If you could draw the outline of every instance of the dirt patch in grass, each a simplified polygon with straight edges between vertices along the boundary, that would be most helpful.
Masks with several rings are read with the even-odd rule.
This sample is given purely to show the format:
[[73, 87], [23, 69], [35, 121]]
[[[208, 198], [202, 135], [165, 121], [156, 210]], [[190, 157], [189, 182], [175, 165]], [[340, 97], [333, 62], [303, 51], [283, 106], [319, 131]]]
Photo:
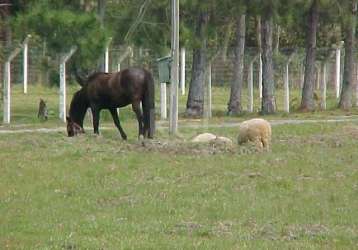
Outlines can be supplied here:
[[194, 155], [204, 155], [227, 154], [251, 154], [261, 152], [254, 144], [248, 143], [244, 145], [228, 144], [219, 142], [199, 143], [195, 143], [183, 141], [175, 141], [153, 140], [149, 140], [141, 145], [141, 150], [145, 149], [144, 150], [148, 152], [157, 152], [169, 154]]

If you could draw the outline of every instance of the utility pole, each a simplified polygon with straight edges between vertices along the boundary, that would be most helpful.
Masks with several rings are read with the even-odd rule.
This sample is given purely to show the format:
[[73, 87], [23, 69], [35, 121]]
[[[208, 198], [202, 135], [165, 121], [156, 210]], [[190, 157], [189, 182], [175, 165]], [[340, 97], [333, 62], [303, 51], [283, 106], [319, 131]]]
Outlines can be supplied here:
[[171, 42], [171, 53], [172, 57], [171, 72], [171, 81], [170, 102], [170, 112], [169, 127], [169, 131], [170, 135], [176, 135], [178, 128], [178, 96], [179, 74], [179, 0], [171, 0], [172, 17], [171, 18], [172, 31]]

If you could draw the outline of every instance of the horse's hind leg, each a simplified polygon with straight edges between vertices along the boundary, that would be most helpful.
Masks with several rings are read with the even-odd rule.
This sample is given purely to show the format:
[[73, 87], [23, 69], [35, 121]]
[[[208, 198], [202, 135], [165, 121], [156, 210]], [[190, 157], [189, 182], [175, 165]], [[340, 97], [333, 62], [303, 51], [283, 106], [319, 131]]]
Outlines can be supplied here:
[[142, 112], [140, 106], [140, 102], [136, 102], [132, 103], [132, 108], [136, 115], [138, 121], [139, 137], [142, 135], [144, 138], [144, 132], [143, 121], [143, 117]]
[[118, 115], [117, 110], [114, 108], [110, 109], [109, 109], [112, 116], [114, 122], [120, 133], [123, 140], [126, 140], [127, 138], [127, 136], [124, 131], [122, 127], [121, 126]]
[[99, 124], [100, 114], [100, 110], [98, 108], [92, 107], [91, 108], [91, 109], [93, 117], [93, 124], [94, 132], [95, 134], [99, 134]]

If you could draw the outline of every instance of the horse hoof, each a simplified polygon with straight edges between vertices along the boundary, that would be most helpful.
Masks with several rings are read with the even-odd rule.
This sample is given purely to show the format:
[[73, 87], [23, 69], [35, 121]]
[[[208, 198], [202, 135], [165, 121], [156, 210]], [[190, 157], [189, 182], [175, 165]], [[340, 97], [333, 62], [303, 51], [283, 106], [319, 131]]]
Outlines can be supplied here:
[[143, 135], [139, 135], [139, 141], [143, 141], [144, 140], [144, 136]]

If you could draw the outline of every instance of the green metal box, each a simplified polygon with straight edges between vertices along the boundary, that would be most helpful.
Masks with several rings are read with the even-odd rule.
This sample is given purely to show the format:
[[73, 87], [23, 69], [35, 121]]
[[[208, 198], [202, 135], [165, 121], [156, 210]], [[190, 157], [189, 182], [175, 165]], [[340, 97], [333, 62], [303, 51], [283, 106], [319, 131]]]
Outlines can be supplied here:
[[158, 64], [159, 82], [162, 83], [170, 83], [170, 79], [171, 63], [172, 60], [170, 56], [165, 56], [167, 57], [164, 57], [157, 59]]

